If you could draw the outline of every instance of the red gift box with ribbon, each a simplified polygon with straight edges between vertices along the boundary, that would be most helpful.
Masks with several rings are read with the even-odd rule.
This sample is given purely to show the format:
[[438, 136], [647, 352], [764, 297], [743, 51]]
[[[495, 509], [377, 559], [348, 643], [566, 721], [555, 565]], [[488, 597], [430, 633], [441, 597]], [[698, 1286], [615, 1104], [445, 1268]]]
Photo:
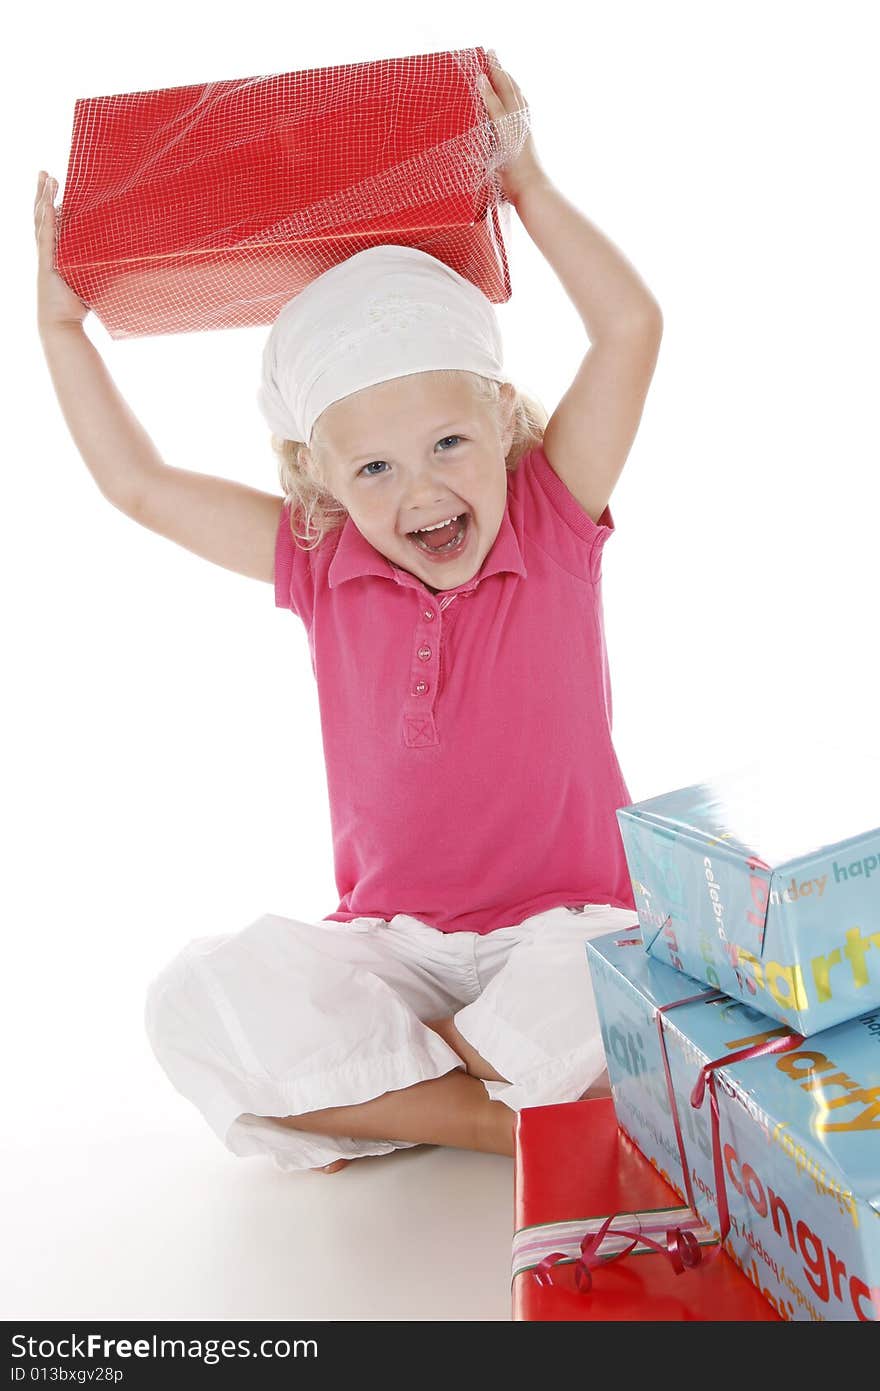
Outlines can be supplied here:
[[515, 1160], [515, 1228], [512, 1263], [513, 1320], [553, 1321], [780, 1321], [777, 1313], [719, 1247], [711, 1231], [679, 1198], [618, 1127], [611, 1098], [604, 1098], [523, 1109], [517, 1116]]
[[511, 292], [504, 233], [509, 230], [510, 207], [493, 172], [520, 152], [528, 133], [528, 108], [491, 122], [477, 83], [490, 66], [484, 48], [468, 49], [77, 100], [63, 199], [57, 210], [56, 269], [115, 338], [272, 323], [283, 304], [329, 267], [371, 246], [393, 243], [418, 248], [443, 261], [478, 286], [492, 303], [507, 302]]

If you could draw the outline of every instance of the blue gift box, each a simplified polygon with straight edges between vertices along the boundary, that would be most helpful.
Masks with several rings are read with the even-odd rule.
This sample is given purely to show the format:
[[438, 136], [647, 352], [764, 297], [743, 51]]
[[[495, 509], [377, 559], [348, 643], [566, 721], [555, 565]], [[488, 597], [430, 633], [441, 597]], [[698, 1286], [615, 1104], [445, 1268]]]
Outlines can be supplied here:
[[750, 763], [706, 782], [672, 791], [617, 810], [645, 950], [657, 959], [750, 1004], [808, 1036], [880, 1004], [880, 770], [863, 760], [825, 759], [819, 779], [814, 758], [802, 757]]

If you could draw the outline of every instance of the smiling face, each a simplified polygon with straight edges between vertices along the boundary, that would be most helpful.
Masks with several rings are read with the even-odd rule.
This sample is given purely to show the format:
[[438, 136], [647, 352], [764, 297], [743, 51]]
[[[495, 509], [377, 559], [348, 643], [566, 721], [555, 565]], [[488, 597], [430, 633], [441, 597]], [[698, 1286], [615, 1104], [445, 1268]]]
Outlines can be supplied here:
[[[515, 387], [502, 383], [499, 406], [477, 396], [469, 373], [424, 372], [397, 378], [363, 389], [329, 405], [316, 422], [309, 453], [325, 486], [346, 509], [363, 536], [392, 563], [418, 577], [432, 593], [453, 588], [475, 576], [496, 538], [506, 505], [507, 490], [506, 455], [512, 441]], [[463, 539], [450, 553], [430, 554], [409, 533], [464, 514], [467, 518]]]

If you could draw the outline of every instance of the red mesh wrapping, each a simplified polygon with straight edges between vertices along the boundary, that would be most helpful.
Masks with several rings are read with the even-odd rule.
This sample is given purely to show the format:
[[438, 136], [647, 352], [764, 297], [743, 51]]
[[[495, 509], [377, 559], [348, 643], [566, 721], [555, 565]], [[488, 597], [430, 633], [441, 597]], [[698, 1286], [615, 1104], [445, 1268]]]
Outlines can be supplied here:
[[75, 101], [71, 154], [57, 220], [56, 269], [94, 312], [113, 339], [271, 323], [284, 303], [327, 268], [366, 248], [387, 242], [416, 247], [437, 257], [471, 280], [495, 304], [511, 298], [505, 241], [510, 213], [494, 171], [521, 150], [528, 133], [528, 108], [490, 121], [477, 82], [490, 68], [485, 50], [477, 48]]

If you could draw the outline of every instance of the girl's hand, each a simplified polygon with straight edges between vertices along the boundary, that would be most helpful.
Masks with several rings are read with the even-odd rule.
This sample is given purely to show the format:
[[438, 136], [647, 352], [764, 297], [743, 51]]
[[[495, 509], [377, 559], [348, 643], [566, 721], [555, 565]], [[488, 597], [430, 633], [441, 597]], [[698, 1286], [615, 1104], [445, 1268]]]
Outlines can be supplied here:
[[[502, 122], [505, 117], [517, 112], [527, 112], [519, 119], [528, 120], [528, 105], [517, 83], [499, 64], [494, 50], [488, 50], [491, 68], [491, 82], [480, 76], [480, 91], [492, 122]], [[531, 134], [527, 134], [525, 143], [520, 153], [511, 161], [498, 169], [498, 175], [503, 194], [509, 202], [514, 202], [524, 188], [536, 180], [550, 181], [537, 156]]]
[[54, 197], [58, 187], [57, 181], [49, 177], [46, 171], [40, 171], [34, 208], [36, 241], [38, 252], [37, 307], [38, 326], [41, 333], [59, 324], [70, 323], [81, 325], [90, 307], [76, 295], [54, 268], [56, 231]]

